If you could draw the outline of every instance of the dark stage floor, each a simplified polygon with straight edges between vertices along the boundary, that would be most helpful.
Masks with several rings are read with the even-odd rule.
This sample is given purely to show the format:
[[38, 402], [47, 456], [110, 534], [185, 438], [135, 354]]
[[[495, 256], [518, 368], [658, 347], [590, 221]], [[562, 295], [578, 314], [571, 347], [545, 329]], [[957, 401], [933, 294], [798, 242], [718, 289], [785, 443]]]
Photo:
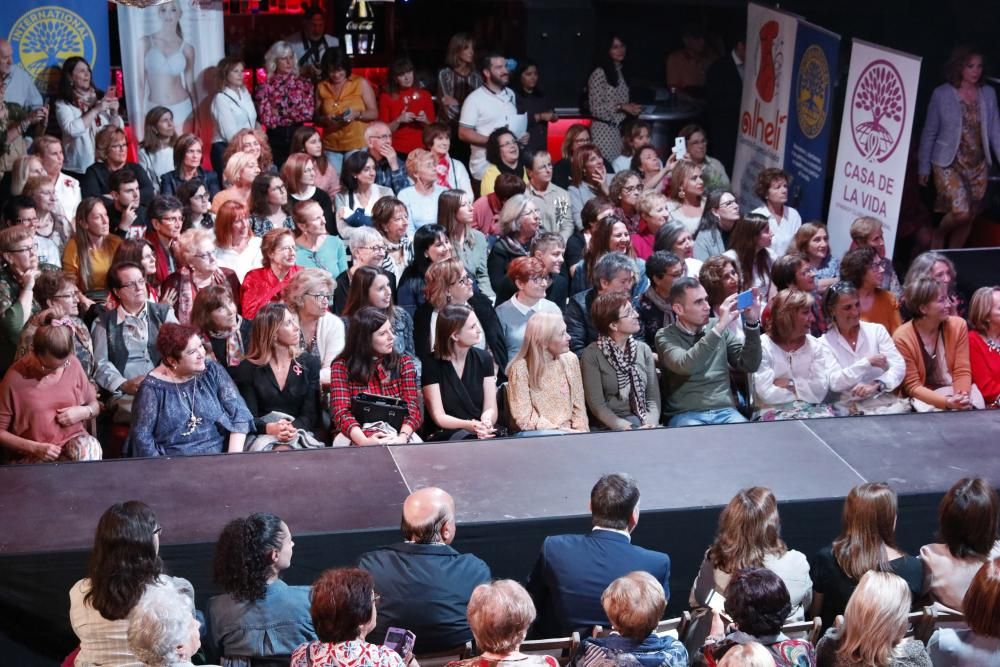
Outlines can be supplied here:
[[162, 526], [162, 552], [170, 573], [187, 577], [195, 584], [199, 605], [218, 591], [209, 577], [214, 539], [228, 519], [266, 510], [280, 515], [295, 533], [296, 553], [287, 581], [308, 584], [323, 568], [351, 563], [367, 548], [397, 540], [401, 505], [409, 490], [429, 485], [442, 486], [455, 497], [460, 525], [455, 547], [480, 554], [498, 576], [525, 579], [545, 535], [587, 530], [589, 489], [602, 473], [619, 470], [635, 475], [642, 491], [642, 516], [633, 541], [643, 546], [667, 551], [673, 557], [670, 612], [682, 610], [702, 555], [714, 532], [719, 510], [740, 487], [757, 484], [770, 486], [780, 500], [784, 536], [789, 545], [809, 555], [836, 536], [842, 499], [853, 485], [869, 480], [888, 480], [900, 493], [899, 539], [911, 553], [933, 538], [939, 496], [959, 477], [973, 475], [1000, 480], [1000, 463], [991, 455], [1000, 432], [996, 413], [905, 415], [548, 437], [531, 439], [334, 450], [6, 467], [0, 473], [0, 653], [20, 664], [55, 664], [75, 643], [68, 622], [68, 588], [83, 575], [98, 516], [114, 501], [138, 498], [152, 505]]

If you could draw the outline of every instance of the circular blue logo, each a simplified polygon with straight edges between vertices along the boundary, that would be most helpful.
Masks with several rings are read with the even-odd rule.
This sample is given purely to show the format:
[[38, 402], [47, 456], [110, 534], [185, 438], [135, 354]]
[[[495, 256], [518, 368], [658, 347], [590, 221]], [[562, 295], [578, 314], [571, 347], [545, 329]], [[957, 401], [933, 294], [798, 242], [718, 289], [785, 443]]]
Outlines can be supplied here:
[[94, 32], [85, 20], [77, 13], [62, 7], [52, 6], [41, 6], [25, 12], [14, 24], [10, 31], [8, 39], [11, 44], [15, 58], [37, 83], [44, 83], [51, 69], [60, 67], [67, 58], [75, 56], [84, 58], [90, 65], [92, 70], [96, 68], [97, 47]]

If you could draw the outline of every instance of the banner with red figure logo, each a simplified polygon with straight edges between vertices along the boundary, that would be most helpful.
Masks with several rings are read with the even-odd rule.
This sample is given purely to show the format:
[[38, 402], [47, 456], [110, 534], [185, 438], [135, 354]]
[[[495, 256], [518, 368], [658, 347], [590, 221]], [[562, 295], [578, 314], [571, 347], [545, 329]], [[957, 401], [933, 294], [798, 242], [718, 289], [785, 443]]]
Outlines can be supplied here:
[[760, 205], [762, 200], [754, 194], [754, 185], [760, 171], [769, 167], [782, 167], [784, 162], [792, 87], [791, 83], [798, 23], [797, 16], [752, 3], [748, 7], [747, 47], [741, 113], [733, 172], [733, 188], [744, 209], [748, 211]]
[[850, 246], [849, 228], [857, 217], [870, 216], [884, 222], [886, 257], [892, 257], [914, 115], [921, 58], [854, 39], [853, 43], [828, 221], [828, 230], [832, 254], [841, 256]]

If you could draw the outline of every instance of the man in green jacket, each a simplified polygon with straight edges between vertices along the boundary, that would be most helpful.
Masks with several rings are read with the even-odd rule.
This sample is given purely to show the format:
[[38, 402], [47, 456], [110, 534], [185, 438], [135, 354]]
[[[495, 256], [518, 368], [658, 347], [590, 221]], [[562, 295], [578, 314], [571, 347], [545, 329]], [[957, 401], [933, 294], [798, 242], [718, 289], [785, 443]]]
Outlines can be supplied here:
[[675, 323], [660, 330], [655, 339], [660, 364], [665, 372], [664, 414], [669, 416], [669, 427], [699, 424], [715, 424], [745, 422], [745, 418], [737, 410], [730, 391], [729, 367], [748, 373], [756, 371], [761, 359], [759, 307], [756, 302], [743, 311], [744, 340], [740, 340], [730, 325], [740, 317], [736, 293], [727, 297], [718, 308], [719, 318], [710, 318], [711, 311], [705, 290], [696, 278], [686, 277], [674, 282], [670, 295], [671, 306], [678, 319]]

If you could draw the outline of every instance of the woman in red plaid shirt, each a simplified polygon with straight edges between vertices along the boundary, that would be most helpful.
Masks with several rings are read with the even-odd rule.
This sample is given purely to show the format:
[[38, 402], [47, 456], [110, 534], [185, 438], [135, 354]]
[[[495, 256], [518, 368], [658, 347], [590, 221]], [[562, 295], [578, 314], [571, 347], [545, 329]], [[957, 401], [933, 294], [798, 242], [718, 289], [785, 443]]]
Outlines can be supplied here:
[[[345, 348], [333, 363], [331, 371], [331, 401], [332, 423], [337, 432], [333, 446], [357, 445], [400, 444], [420, 441], [414, 432], [422, 423], [422, 414], [418, 399], [418, 389], [416, 369], [412, 357], [394, 352], [393, 323], [382, 310], [367, 305], [358, 311], [351, 319]], [[408, 414], [398, 434], [391, 435], [372, 429], [364, 430], [351, 412], [351, 398], [361, 392], [402, 399], [408, 404]]]

